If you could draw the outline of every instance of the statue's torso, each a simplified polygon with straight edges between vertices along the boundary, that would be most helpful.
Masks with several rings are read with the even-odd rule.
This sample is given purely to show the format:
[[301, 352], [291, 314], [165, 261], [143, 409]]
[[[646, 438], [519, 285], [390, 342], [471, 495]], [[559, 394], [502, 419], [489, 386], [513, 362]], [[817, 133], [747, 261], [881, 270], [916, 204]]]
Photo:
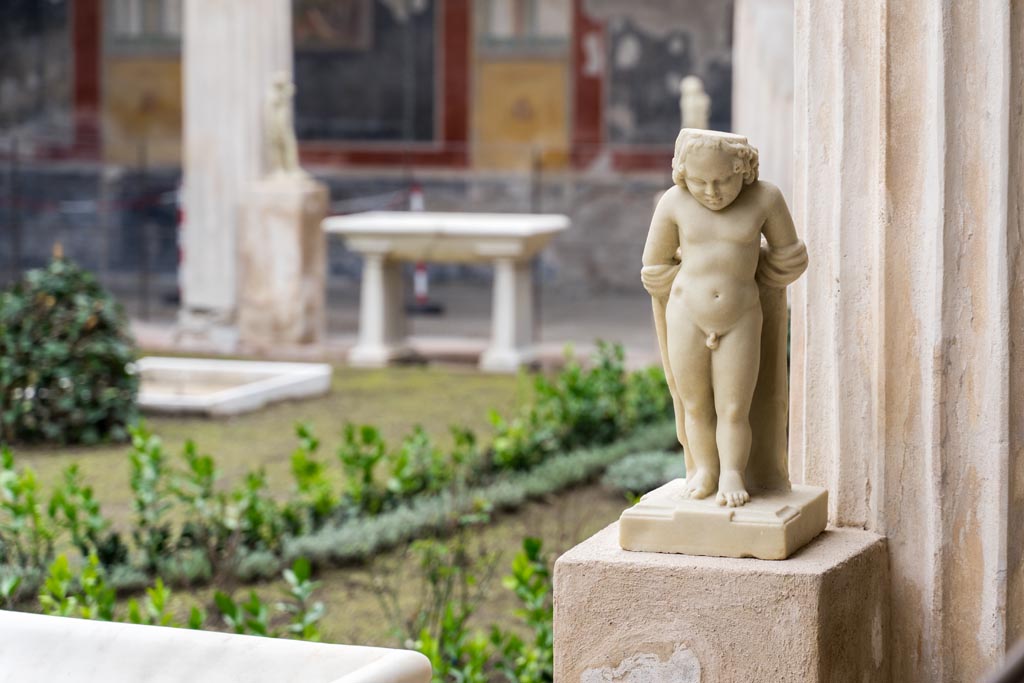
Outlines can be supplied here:
[[737, 323], [748, 310], [759, 305], [759, 293], [755, 278], [761, 240], [761, 231], [766, 215], [761, 189], [756, 183], [745, 188], [731, 205], [720, 211], [713, 211], [701, 205], [685, 190], [680, 191], [674, 207], [674, 217], [679, 233], [681, 265], [669, 298], [669, 306], [682, 305], [697, 325], [707, 332], [724, 333]]

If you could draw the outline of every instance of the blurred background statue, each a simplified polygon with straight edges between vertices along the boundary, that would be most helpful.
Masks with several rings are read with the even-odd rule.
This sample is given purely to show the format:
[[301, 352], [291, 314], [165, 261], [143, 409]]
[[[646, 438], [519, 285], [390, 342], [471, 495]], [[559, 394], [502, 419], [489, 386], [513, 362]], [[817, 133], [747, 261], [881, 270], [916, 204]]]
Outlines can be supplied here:
[[680, 82], [680, 98], [681, 128], [698, 129], [705, 129], [709, 128], [710, 98], [705, 91], [703, 82], [698, 76], [690, 75], [683, 78]]
[[266, 104], [267, 128], [268, 171], [270, 175], [283, 174], [304, 174], [299, 165], [296, 136], [293, 121], [293, 100], [295, 88], [288, 73], [278, 72], [273, 77], [271, 85], [268, 91]]

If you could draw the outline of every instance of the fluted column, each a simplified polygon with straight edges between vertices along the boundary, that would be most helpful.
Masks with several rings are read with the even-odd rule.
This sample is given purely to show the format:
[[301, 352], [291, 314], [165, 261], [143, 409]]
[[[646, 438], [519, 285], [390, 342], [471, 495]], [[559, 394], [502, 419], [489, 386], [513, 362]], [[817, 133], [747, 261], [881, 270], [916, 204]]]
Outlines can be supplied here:
[[732, 116], [732, 130], [747, 137], [760, 153], [760, 177], [779, 186], [787, 200], [792, 200], [793, 178], [793, 91], [794, 83], [793, 0], [735, 0], [734, 6]]
[[791, 468], [794, 479], [829, 487], [832, 523], [869, 529], [888, 537], [891, 571], [892, 681], [977, 681], [1022, 634], [1024, 514], [1024, 292], [1021, 131], [1024, 5], [1000, 0], [836, 3], [829, 0], [795, 0], [795, 218], [811, 253], [808, 274], [793, 290]]

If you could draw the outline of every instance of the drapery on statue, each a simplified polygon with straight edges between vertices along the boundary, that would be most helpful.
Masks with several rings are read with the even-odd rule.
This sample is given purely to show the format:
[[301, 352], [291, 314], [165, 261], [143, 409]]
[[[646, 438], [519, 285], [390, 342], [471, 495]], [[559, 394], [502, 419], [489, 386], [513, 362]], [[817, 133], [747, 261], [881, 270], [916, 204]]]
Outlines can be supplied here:
[[758, 180], [758, 153], [743, 136], [704, 130], [682, 129], [676, 141], [673, 168], [674, 186], [664, 193], [655, 210], [643, 255], [642, 281], [653, 300], [654, 317], [663, 366], [674, 403], [678, 439], [684, 449], [687, 475], [684, 496], [700, 499], [716, 492], [719, 505], [743, 506], [757, 490], [789, 490], [787, 441], [788, 389], [786, 352], [787, 340], [787, 312], [785, 288], [807, 268], [807, 251], [798, 237], [783, 195], [774, 185]]
[[278, 71], [273, 77], [266, 97], [266, 115], [268, 174], [305, 174], [299, 165], [297, 142], [293, 122], [293, 99], [295, 87], [287, 73]]

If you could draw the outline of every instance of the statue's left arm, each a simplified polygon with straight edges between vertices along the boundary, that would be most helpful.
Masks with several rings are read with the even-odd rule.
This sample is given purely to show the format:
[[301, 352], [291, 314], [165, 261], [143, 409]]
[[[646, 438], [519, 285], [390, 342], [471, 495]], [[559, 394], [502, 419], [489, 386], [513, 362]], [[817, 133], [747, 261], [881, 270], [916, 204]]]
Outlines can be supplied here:
[[642, 259], [641, 281], [651, 297], [654, 322], [664, 372], [674, 406], [678, 441], [685, 449], [688, 467], [692, 466], [686, 440], [683, 408], [671, 369], [668, 353], [666, 312], [667, 301], [675, 278], [680, 269], [679, 252], [679, 229], [673, 216], [672, 206], [673, 200], [680, 190], [674, 185], [659, 200], [652, 219]]
[[659, 201], [653, 215], [643, 253], [641, 277], [644, 287], [655, 300], [666, 300], [673, 281], [679, 269], [678, 250], [680, 246], [678, 228], [673, 217], [671, 205], [672, 196], [680, 191], [674, 186], [668, 190]]
[[772, 185], [764, 184], [761, 189], [766, 195], [766, 218], [761, 231], [768, 245], [763, 245], [756, 276], [759, 282], [772, 287], [785, 287], [794, 281], [806, 270], [808, 262], [805, 243], [798, 238], [792, 218], [781, 191]]

